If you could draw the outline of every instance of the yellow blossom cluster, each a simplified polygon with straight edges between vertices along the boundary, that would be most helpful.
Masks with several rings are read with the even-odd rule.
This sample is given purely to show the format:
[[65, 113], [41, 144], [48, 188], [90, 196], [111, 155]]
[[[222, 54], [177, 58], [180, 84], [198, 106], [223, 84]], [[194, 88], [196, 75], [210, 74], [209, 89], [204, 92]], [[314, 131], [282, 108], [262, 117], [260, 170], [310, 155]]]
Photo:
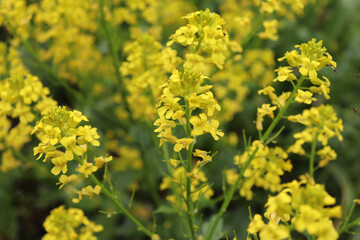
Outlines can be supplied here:
[[[49, 110], [42, 113], [42, 119], [38, 121], [33, 131], [41, 141], [38, 146], [34, 148], [34, 155], [39, 155], [37, 159], [39, 159], [45, 154], [43, 162], [50, 160], [54, 166], [51, 170], [51, 174], [58, 175], [62, 173], [59, 179], [60, 189], [66, 184], [77, 180], [79, 176], [74, 174], [70, 176], [66, 174], [68, 171], [68, 163], [74, 160], [80, 163], [75, 170], [86, 178], [104, 165], [103, 164], [112, 160], [112, 156], [106, 156], [94, 157], [93, 162], [88, 162], [86, 153], [88, 148], [89, 143], [94, 146], [99, 146], [99, 136], [96, 128], [92, 128], [90, 125], [80, 126], [78, 125], [83, 121], [88, 121], [87, 117], [83, 116], [81, 112], [75, 110], [71, 112], [64, 107], [57, 107], [52, 108]], [[78, 202], [81, 199], [82, 195], [88, 195], [91, 197], [94, 193], [98, 195], [101, 189], [98, 185], [93, 188], [91, 185], [84, 188], [79, 193], [79, 199], [73, 199], [74, 202]]]
[[[127, 54], [127, 59], [122, 65], [120, 69], [122, 75], [128, 91], [128, 95], [127, 100], [134, 118], [137, 119], [147, 120], [153, 122], [156, 117], [156, 110], [154, 102], [161, 94], [161, 90], [160, 85], [164, 84], [168, 78], [167, 74], [172, 72], [180, 61], [176, 51], [168, 47], [164, 47], [151, 36], [147, 34], [142, 34], [135, 40], [126, 44], [123, 51]], [[138, 107], [142, 105], [142, 109]], [[120, 114], [122, 117], [124, 114]]]
[[[254, 141], [248, 151], [245, 152], [241, 155], [237, 155], [234, 160], [236, 166], [239, 166], [239, 170], [246, 165], [249, 158], [249, 153], [253, 152], [257, 149], [255, 155], [251, 161], [250, 165], [246, 169], [243, 175], [245, 179], [240, 188], [240, 195], [245, 197], [247, 200], [251, 200], [253, 197], [252, 187], [261, 187], [266, 190], [270, 190], [272, 192], [278, 192], [281, 188], [281, 181], [280, 176], [282, 176], [285, 171], [290, 172], [292, 168], [291, 160], [287, 160], [288, 154], [280, 147], [271, 148], [262, 144], [260, 141]], [[230, 169], [225, 172], [227, 181], [230, 185], [234, 185], [239, 175], [235, 169]]]
[[320, 158], [319, 167], [323, 167], [328, 164], [329, 160], [335, 160], [337, 156], [336, 152], [328, 145], [328, 140], [336, 136], [341, 142], [343, 138], [341, 134], [343, 130], [343, 126], [342, 119], [338, 118], [332, 106], [330, 105], [321, 105], [318, 107], [314, 107], [309, 109], [305, 109], [301, 114], [293, 115], [288, 117], [288, 120], [302, 124], [306, 127], [304, 130], [293, 135], [296, 141], [293, 145], [288, 148], [288, 152], [303, 155], [305, 155], [305, 151], [302, 147], [304, 143], [310, 143], [314, 141], [319, 141], [322, 145], [322, 149], [318, 150], [317, 154]]
[[99, 224], [96, 224], [88, 219], [84, 214], [84, 213], [81, 209], [73, 208], [67, 209], [62, 205], [51, 211], [49, 216], [46, 219], [43, 225], [47, 233], [42, 237], [42, 240], [77, 240], [75, 239], [83, 240], [87, 239], [96, 240], [97, 238], [94, 233], [103, 231], [103, 226]]
[[[322, 81], [318, 76], [317, 72], [326, 66], [336, 67], [336, 63], [332, 59], [331, 55], [327, 52], [326, 48], [322, 46], [322, 41], [316, 42], [316, 39], [312, 39], [309, 42], [294, 46], [299, 49], [300, 53], [296, 50], [290, 52], [286, 52], [284, 57], [280, 58], [279, 61], [286, 60], [289, 66], [283, 66], [276, 69], [277, 76], [273, 81], [283, 82], [287, 81], [292, 83], [294, 87], [294, 95], [289, 92], [284, 92], [279, 96], [276, 95], [275, 90], [272, 86], [268, 86], [258, 91], [258, 94], [267, 95], [275, 106], [271, 106], [270, 104], [263, 104], [261, 108], [258, 109], [257, 114], [256, 127], [259, 131], [263, 129], [262, 124], [265, 116], [274, 117], [273, 112], [278, 108], [280, 109], [284, 107], [290, 96], [294, 97], [288, 101], [294, 101], [300, 103], [310, 104], [317, 99], [312, 96], [316, 93], [323, 95], [326, 99], [330, 99], [329, 92], [330, 81], [324, 76]], [[304, 83], [305, 82], [311, 83], [311, 87], [303, 87]], [[295, 75], [301, 75], [298, 77]]]
[[334, 240], [338, 238], [338, 233], [334, 227], [331, 218], [341, 218], [342, 215], [341, 206], [331, 206], [337, 203], [335, 199], [327, 193], [323, 185], [314, 183], [312, 179], [301, 175], [300, 181], [294, 180], [292, 182], [284, 184], [282, 190], [275, 196], [269, 196], [266, 206], [266, 211], [264, 215], [268, 219], [268, 223], [263, 222], [262, 218], [258, 213], [252, 218], [248, 228], [248, 232], [254, 235], [258, 235], [260, 239], [289, 239], [291, 236], [291, 231], [295, 230], [298, 232], [302, 232], [306, 231], [309, 235], [314, 236], [319, 240]]
[[[264, 39], [277, 40], [278, 38], [278, 30], [283, 24], [282, 17], [293, 20], [296, 15], [302, 16], [304, 7], [314, 1], [304, 0], [299, 0], [295, 1], [287, 0], [266, 0], [262, 1], [258, 0], [245, 0], [241, 1], [231, 0], [225, 0], [220, 9], [221, 13], [228, 25], [228, 29], [230, 33], [237, 41], [241, 41], [253, 30], [257, 23], [262, 23], [264, 30], [258, 34], [260, 38]], [[259, 21], [260, 18], [263, 21]]]
[[89, 83], [81, 82], [86, 74], [105, 74], [107, 69], [106, 65], [101, 63], [103, 62], [101, 52], [96, 48], [94, 34], [97, 30], [98, 26], [97, 20], [98, 8], [98, 2], [93, 0], [87, 1], [57, 0], [45, 0], [28, 4], [26, 0], [7, 0], [0, 3], [0, 17], [0, 24], [3, 22], [7, 30], [17, 37], [17, 41], [22, 44], [28, 41], [34, 41], [38, 46], [35, 51], [30, 49], [42, 61], [50, 61], [57, 66], [59, 77], [84, 85]]
[[131, 0], [115, 0], [117, 1], [112, 1], [111, 8], [105, 8], [106, 20], [110, 22], [114, 26], [118, 26], [125, 23], [130, 25], [131, 38], [134, 39], [145, 32], [150, 34], [158, 40], [161, 38], [164, 28], [171, 27], [179, 25], [179, 18], [188, 12], [190, 12], [195, 8], [192, 4], [186, 1], [178, 0], [162, 0], [164, 1], [152, 0], [137, 1]]
[[[175, 144], [174, 149], [177, 152], [184, 148], [189, 149], [190, 145], [195, 143], [196, 137], [207, 133], [210, 133], [215, 140], [219, 140], [219, 136], [223, 136], [223, 132], [218, 129], [219, 125], [219, 121], [212, 119], [215, 110], [219, 111], [220, 107], [214, 98], [213, 93], [209, 90], [213, 87], [209, 85], [203, 85], [204, 80], [208, 78], [207, 77], [190, 69], [184, 69], [184, 73], [177, 70], [173, 71], [172, 75], [166, 83], [162, 85], [163, 89], [163, 93], [158, 103], [157, 103], [159, 119], [154, 122], [154, 125], [159, 127], [154, 132], [159, 132], [160, 144], [161, 145], [165, 142], [170, 142]], [[177, 124], [183, 125], [186, 130], [188, 137], [179, 139], [173, 135], [172, 130], [176, 128]], [[197, 108], [203, 111], [195, 115], [191, 115], [196, 112]], [[190, 123], [193, 128], [190, 129]]]
[[31, 140], [30, 134], [33, 129], [33, 122], [40, 113], [56, 105], [56, 103], [49, 95], [49, 89], [43, 86], [39, 78], [30, 74], [20, 61], [19, 56], [19, 52], [12, 46], [6, 47], [4, 43], [0, 43], [0, 52], [4, 58], [0, 63], [0, 69], [4, 69], [0, 73], [5, 78], [0, 80], [0, 143], [0, 149], [2, 153], [0, 169], [3, 173], [20, 166], [20, 161], [13, 156], [13, 151], [20, 151], [25, 144]]
[[[186, 179], [190, 176], [192, 180], [191, 185], [191, 199], [195, 202], [199, 200], [202, 196], [206, 199], [210, 199], [214, 193], [210, 186], [208, 185], [208, 181], [204, 173], [198, 168], [194, 168], [192, 172], [188, 173], [183, 166], [179, 166], [172, 172], [172, 177], [168, 176], [164, 177], [160, 186], [160, 190], [171, 189], [176, 189], [175, 193], [166, 197], [168, 201], [175, 205], [175, 206], [184, 207], [186, 206], [183, 200], [186, 196]], [[172, 187], [172, 185], [173, 184], [176, 186]], [[177, 204], [181, 203], [181, 205]]]
[[225, 22], [218, 14], [210, 12], [208, 8], [204, 11], [197, 11], [189, 14], [183, 17], [189, 21], [187, 25], [179, 28], [170, 38], [172, 40], [167, 43], [168, 47], [175, 42], [185, 46], [189, 47], [189, 51], [186, 55], [186, 61], [184, 65], [186, 67], [201, 65], [204, 63], [208, 64], [211, 63], [215, 64], [219, 69], [223, 69], [226, 56], [230, 54], [230, 50], [234, 52], [241, 52], [242, 50], [240, 46], [236, 42], [230, 41], [227, 33], [223, 26]]

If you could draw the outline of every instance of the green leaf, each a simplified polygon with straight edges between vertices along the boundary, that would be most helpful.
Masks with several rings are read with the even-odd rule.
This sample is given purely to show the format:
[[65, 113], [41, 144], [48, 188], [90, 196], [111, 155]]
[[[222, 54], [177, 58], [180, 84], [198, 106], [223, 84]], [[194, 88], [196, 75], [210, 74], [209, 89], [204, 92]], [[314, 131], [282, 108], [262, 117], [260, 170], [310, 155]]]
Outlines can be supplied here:
[[[223, 219], [221, 218], [218, 223], [210, 240], [216, 240], [220, 239], [223, 235]], [[202, 232], [205, 235], [206, 232], [209, 227], [212, 226], [216, 219], [216, 215], [213, 215], [210, 220], [206, 222], [204, 222], [201, 228]]]

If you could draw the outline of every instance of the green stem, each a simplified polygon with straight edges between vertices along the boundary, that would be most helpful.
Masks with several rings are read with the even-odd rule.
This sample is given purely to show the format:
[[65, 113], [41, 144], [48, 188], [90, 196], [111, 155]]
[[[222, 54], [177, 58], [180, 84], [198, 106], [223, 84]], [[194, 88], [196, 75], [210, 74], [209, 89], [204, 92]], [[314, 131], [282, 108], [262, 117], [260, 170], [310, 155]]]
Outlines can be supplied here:
[[[191, 186], [192, 182], [191, 177], [186, 177], [186, 196], [187, 212], [188, 220], [191, 232], [192, 239], [196, 239], [194, 225], [194, 221], [193, 204], [191, 194]], [[186, 118], [186, 127], [185, 125], [186, 134], [187, 138], [191, 138], [191, 128], [190, 123], [191, 111], [189, 105], [188, 100], [185, 99], [186, 110], [185, 114]], [[187, 152], [187, 163], [186, 170], [187, 174], [192, 172], [192, 154], [194, 142], [190, 146], [189, 150]]]
[[318, 134], [315, 134], [315, 136], [312, 142], [311, 148], [311, 152], [309, 164], [309, 174], [311, 178], [313, 178], [314, 172], [315, 153], [316, 148], [317, 138]]
[[301, 78], [300, 78], [288, 99], [283, 108], [281, 108], [274, 120], [273, 120], [271, 124], [267, 129], [262, 138], [262, 141], [266, 141], [273, 130], [284, 115], [286, 111], [294, 99], [298, 89], [300, 88], [302, 84], [305, 79], [305, 77], [301, 76]]
[[[247, 169], [255, 155], [258, 150], [258, 148], [256, 148], [244, 165], [235, 183], [227, 193], [222, 205], [216, 217], [216, 219], [214, 223], [209, 227], [206, 233], [206, 239], [211, 239], [211, 238], [216, 227], [223, 214], [224, 214], [228, 206], [229, 205], [234, 194], [236, 189], [237, 189], [240, 182], [246, 169]], [[284, 115], [286, 111], [294, 99], [298, 89], [300, 88], [305, 78], [305, 77], [302, 76], [293, 90], [287, 101], [284, 106], [279, 112], [271, 124], [267, 129], [265, 133], [260, 140], [264, 142], [268, 139], [273, 130], [277, 125], [280, 120]]]
[[258, 30], [260, 26], [264, 20], [265, 16], [265, 13], [261, 13], [256, 20], [250, 32], [242, 39], [241, 43], [240, 43], [243, 48], [254, 36]]
[[[355, 202], [353, 203], [348, 215], [346, 217], [342, 227], [338, 232], [340, 234], [346, 231], [353, 226], [347, 227], [350, 226], [346, 223], [348, 223], [353, 212], [355, 208], [356, 203]], [[359, 218], [356, 220], [355, 220], [356, 222]]]
[[256, 148], [253, 152], [249, 157], [249, 158], [245, 163], [244, 167], [241, 170], [237, 179], [235, 183], [230, 189], [227, 193], [224, 200], [222, 205], [218, 213], [214, 222], [208, 229], [205, 236], [206, 236], [205, 239], [211, 239], [216, 227], [222, 216], [226, 211], [227, 208], [230, 203], [235, 192], [239, 184], [243, 177], [245, 170], [247, 169], [255, 155], [258, 150], [258, 148]]
[[[139, 230], [151, 238], [155, 233], [154, 233], [149, 230], [143, 225], [126, 209], [121, 202], [118, 201], [116, 197], [114, 197], [106, 187], [98, 180], [94, 174], [90, 174], [92, 175], [89, 175], [90, 180], [95, 184], [100, 186], [101, 188], [101, 192], [113, 202], [120, 210], [123, 214], [127, 217], [136, 225], [137, 225], [138, 229]], [[82, 164], [82, 160], [78, 157], [74, 159], [81, 164]]]
[[351, 228], [357, 225], [358, 225], [358, 224], [360, 221], [360, 217], [358, 218], [349, 224], [345, 225], [344, 227], [340, 229], [338, 233], [339, 233], [339, 235], [347, 231]]
[[128, 93], [125, 85], [123, 81], [122, 77], [120, 73], [120, 64], [119, 62], [118, 53], [115, 47], [109, 26], [105, 18], [104, 7], [104, 0], [100, 0], [100, 21], [103, 29], [105, 33], [111, 55], [111, 58], [115, 74], [117, 81], [117, 86], [120, 92], [123, 103], [126, 111], [128, 112], [130, 120], [132, 120], [133, 119], [131, 110], [127, 100]]

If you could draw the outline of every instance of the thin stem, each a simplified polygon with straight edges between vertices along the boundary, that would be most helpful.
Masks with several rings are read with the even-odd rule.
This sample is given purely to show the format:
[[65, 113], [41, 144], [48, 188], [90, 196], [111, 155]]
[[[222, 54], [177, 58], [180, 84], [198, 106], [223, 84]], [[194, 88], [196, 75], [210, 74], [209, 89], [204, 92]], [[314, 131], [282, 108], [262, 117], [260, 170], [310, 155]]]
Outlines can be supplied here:
[[314, 172], [315, 153], [316, 148], [317, 138], [318, 134], [315, 134], [313, 141], [312, 140], [311, 151], [309, 165], [309, 174], [311, 178], [313, 178]]
[[119, 60], [118, 53], [115, 47], [109, 26], [105, 18], [104, 7], [104, 0], [100, 0], [100, 22], [105, 33], [108, 44], [114, 70], [115, 75], [117, 80], [117, 86], [120, 92], [121, 98], [123, 102], [126, 111], [128, 112], [130, 120], [132, 120], [132, 113], [129, 105], [127, 99], [128, 93], [120, 73], [120, 65]]
[[348, 215], [346, 217], [342, 227], [338, 232], [340, 234], [348, 230], [351, 227], [348, 227], [347, 223], [348, 223], [353, 212], [355, 208], [356, 203], [355, 202], [353, 203]]
[[250, 32], [243, 38], [241, 42], [241, 46], [244, 47], [254, 36], [258, 30], [260, 26], [264, 20], [265, 16], [265, 13], [261, 13], [256, 20], [255, 23], [252, 28]]
[[[196, 239], [194, 225], [194, 221], [193, 204], [191, 194], [191, 185], [192, 183], [191, 176], [186, 176], [186, 196], [187, 212], [188, 220], [191, 232], [192, 239]], [[186, 134], [187, 138], [191, 138], [191, 129], [190, 122], [191, 112], [188, 101], [185, 99], [186, 110], [185, 114], [186, 120], [186, 127], [185, 125]], [[190, 174], [192, 171], [192, 155], [193, 147], [194, 143], [191, 143], [189, 149], [187, 152], [186, 172]]]
[[[250, 164], [255, 155], [258, 150], [258, 148], [256, 148], [253, 152], [249, 157], [249, 158], [245, 163], [244, 167], [241, 170], [237, 179], [235, 183], [230, 189], [227, 193], [225, 197], [224, 201], [218, 213], [214, 223], [209, 227], [205, 236], [206, 236], [206, 239], [211, 239], [216, 227], [222, 216], [226, 211], [227, 208], [230, 203], [235, 192], [239, 184], [243, 177], [245, 171]], [[209, 231], [210, 229], [210, 233]]]
[[[101, 188], [101, 192], [113, 202], [120, 210], [124, 215], [130, 219], [133, 223], [137, 225], [138, 229], [139, 230], [148, 236], [151, 237], [155, 234], [149, 230], [136, 219], [122, 204], [122, 203], [118, 201], [116, 197], [112, 194], [110, 192], [97, 178], [94, 174], [90, 174], [92, 175], [89, 175], [89, 179], [95, 184], [100, 186]], [[75, 160], [82, 164], [82, 160], [78, 157], [76, 157]]]

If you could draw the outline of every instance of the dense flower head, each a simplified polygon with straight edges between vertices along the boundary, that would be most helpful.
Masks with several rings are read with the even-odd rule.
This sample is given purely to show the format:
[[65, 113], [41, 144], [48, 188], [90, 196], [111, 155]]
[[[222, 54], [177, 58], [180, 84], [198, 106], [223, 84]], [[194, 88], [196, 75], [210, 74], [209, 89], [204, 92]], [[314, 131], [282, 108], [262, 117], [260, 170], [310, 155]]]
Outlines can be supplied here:
[[288, 148], [288, 152], [304, 155], [306, 151], [302, 148], [303, 144], [311, 142], [315, 139], [322, 144], [323, 148], [317, 152], [320, 158], [319, 166], [323, 167], [331, 160], [335, 160], [337, 155], [334, 150], [333, 151], [329, 145], [328, 147], [328, 140], [334, 137], [338, 138], [341, 142], [343, 138], [341, 134], [343, 130], [343, 126], [342, 119], [338, 118], [332, 106], [330, 105], [321, 105], [318, 107], [314, 107], [309, 109], [305, 109], [302, 114], [292, 115], [287, 118], [291, 121], [296, 122], [304, 125], [306, 127], [303, 131], [295, 133], [294, 136], [296, 142]]
[[[38, 121], [32, 133], [36, 133], [37, 137], [41, 141], [38, 146], [34, 148], [34, 155], [39, 155], [38, 159], [45, 155], [43, 162], [50, 160], [54, 166], [51, 170], [51, 174], [58, 175], [62, 173], [59, 179], [60, 189], [67, 183], [75, 181], [80, 176], [87, 178], [106, 163], [112, 160], [112, 156], [98, 157], [94, 157], [93, 161], [88, 160], [86, 154], [89, 144], [96, 146], [100, 145], [98, 132], [96, 128], [93, 128], [89, 125], [82, 126], [80, 125], [82, 121], [88, 121], [87, 117], [77, 110], [71, 111], [64, 107], [60, 107], [56, 106], [42, 113], [42, 119]], [[78, 192], [79, 196], [79, 200], [72, 200], [77, 203], [82, 197], [83, 194], [91, 197], [94, 193], [98, 195], [101, 189], [98, 185], [93, 188], [89, 186]], [[77, 174], [67, 175], [69, 169], [68, 167], [68, 163], [75, 160], [79, 163], [77, 169], [76, 167]]]
[[287, 229], [288, 233], [287, 235], [277, 239], [284, 239], [288, 237], [290, 233], [289, 230], [293, 229], [299, 232], [305, 231], [309, 234], [318, 238], [316, 239], [337, 239], [338, 234], [332, 223], [331, 218], [341, 218], [342, 215], [341, 206], [332, 206], [336, 202], [334, 198], [327, 193], [323, 185], [314, 183], [312, 179], [301, 175], [300, 181], [294, 180], [289, 183], [283, 184], [282, 190], [275, 196], [269, 196], [266, 206], [265, 218], [270, 219], [266, 225], [259, 214], [255, 215], [250, 224], [248, 229], [248, 233], [255, 234], [259, 233], [260, 239], [269, 239], [267, 234], [263, 234], [269, 227], [269, 225], [274, 224], [278, 227]]
[[[257, 114], [256, 127], [259, 131], [263, 130], [263, 126], [264, 116], [274, 117], [272, 112], [277, 108], [284, 108], [287, 101], [295, 101], [299, 103], [310, 104], [318, 99], [313, 95], [316, 93], [323, 95], [326, 99], [330, 98], [329, 94], [330, 90], [330, 83], [329, 79], [323, 76], [323, 81], [318, 77], [318, 73], [323, 67], [327, 66], [336, 67], [336, 63], [332, 59], [326, 48], [322, 46], [322, 41], [316, 42], [316, 39], [312, 39], [309, 42], [294, 46], [299, 49], [300, 53], [296, 50], [290, 52], [286, 52], [284, 57], [278, 60], [281, 61], [286, 60], [289, 66], [282, 66], [275, 70], [277, 76], [273, 81], [277, 81], [282, 82], [286, 81], [291, 82], [294, 87], [294, 93], [288, 92], [284, 92], [278, 96], [275, 92], [275, 88], [271, 86], [266, 86], [257, 92], [260, 94], [267, 95], [274, 106], [267, 104], [263, 104], [262, 107], [258, 108]], [[304, 87], [306, 80], [310, 83], [310, 87]], [[298, 70], [299, 74], [294, 73], [296, 68]]]
[[332, 59], [331, 55], [328, 53], [326, 48], [322, 46], [323, 42], [321, 41], [316, 42], [314, 38], [306, 43], [294, 46], [300, 50], [300, 53], [295, 50], [288, 52], [286, 52], [284, 57], [279, 59], [281, 61], [285, 59], [290, 66], [298, 68], [301, 75], [305, 77], [308, 77], [313, 85], [318, 86], [325, 83], [317, 78], [318, 74], [316, 73], [326, 66], [331, 66], [332, 68], [336, 68], [336, 63]]
[[[10, 74], [7, 78], [0, 80], [0, 122], [1, 126], [0, 133], [0, 150], [7, 150], [2, 152], [1, 170], [4, 172], [8, 171], [19, 166], [20, 162], [13, 156], [11, 149], [18, 150], [22, 148], [25, 144], [31, 140], [30, 134], [33, 129], [32, 123], [40, 112], [52, 107], [56, 105], [56, 103], [49, 95], [49, 89], [43, 86], [39, 78], [28, 73], [22, 66], [12, 64]], [[12, 71], [16, 69], [18, 71]]]
[[[181, 27], [170, 37], [171, 41], [166, 45], [170, 46], [174, 41], [184, 46], [189, 46], [191, 52], [201, 58], [204, 57], [204, 62], [209, 61], [216, 65], [220, 69], [222, 69], [227, 55], [230, 49], [235, 52], [240, 52], [242, 49], [237, 43], [229, 41], [228, 33], [223, 28], [225, 22], [218, 14], [210, 12], [208, 8], [204, 11], [197, 11], [182, 17], [189, 22], [186, 26]], [[190, 58], [189, 61], [191, 61], [195, 58], [191, 55], [185, 55]], [[185, 66], [189, 64], [185, 62]]]
[[[122, 65], [120, 69], [126, 83], [128, 94], [127, 100], [130, 105], [131, 111], [136, 119], [145, 119], [151, 121], [155, 120], [156, 113], [156, 109], [153, 103], [161, 94], [161, 90], [160, 86], [165, 83], [168, 77], [167, 74], [173, 72], [180, 61], [176, 51], [168, 47], [164, 47], [151, 36], [147, 34], [142, 34], [134, 41], [130, 42], [125, 45], [124, 51], [127, 55], [127, 59]], [[144, 106], [141, 108], [137, 107], [139, 106]]]
[[67, 209], [62, 205], [57, 208], [53, 209], [50, 214], [46, 219], [43, 225], [47, 233], [41, 238], [44, 240], [66, 240], [85, 239], [89, 239], [96, 240], [97, 238], [92, 234], [99, 232], [103, 230], [103, 226], [99, 224], [96, 224], [88, 219], [84, 214], [84, 213], [81, 209], [73, 208]]
[[[162, 85], [163, 89], [163, 93], [157, 105], [159, 118], [155, 121], [154, 125], [159, 127], [154, 131], [159, 133], [160, 141], [160, 145], [165, 142], [177, 143], [174, 148], [177, 152], [184, 148], [188, 148], [188, 144], [195, 143], [194, 140], [197, 136], [207, 133], [211, 134], [215, 140], [219, 140], [219, 136], [223, 136], [222, 131], [218, 130], [219, 122], [213, 118], [214, 112], [216, 110], [220, 111], [220, 107], [210, 90], [213, 86], [209, 85], [203, 85], [204, 81], [207, 77], [191, 69], [184, 69], [183, 73], [175, 69], [167, 82]], [[185, 127], [187, 121], [192, 126], [191, 135], [194, 139], [183, 139], [179, 139], [172, 134], [172, 130], [176, 128], [178, 122]], [[188, 116], [189, 119], [186, 120], [186, 112], [192, 113], [197, 109], [199, 109], [206, 112], [200, 112], [199, 114]]]
[[[250, 149], [241, 155], [237, 155], [235, 158], [235, 164], [241, 168], [245, 165], [249, 158], [249, 153], [254, 152], [256, 148], [257, 150], [256, 154], [247, 168], [244, 173], [244, 176], [246, 180], [240, 189], [240, 195], [246, 197], [247, 200], [251, 200], [253, 197], [252, 189], [254, 186], [263, 188], [272, 192], [280, 191], [281, 187], [281, 181], [280, 177], [286, 172], [284, 171], [290, 172], [292, 169], [292, 164], [288, 159], [288, 154], [280, 147], [271, 148], [262, 144], [260, 141], [254, 141]], [[234, 169], [226, 170], [226, 179], [229, 184], [234, 184], [239, 174]]]

